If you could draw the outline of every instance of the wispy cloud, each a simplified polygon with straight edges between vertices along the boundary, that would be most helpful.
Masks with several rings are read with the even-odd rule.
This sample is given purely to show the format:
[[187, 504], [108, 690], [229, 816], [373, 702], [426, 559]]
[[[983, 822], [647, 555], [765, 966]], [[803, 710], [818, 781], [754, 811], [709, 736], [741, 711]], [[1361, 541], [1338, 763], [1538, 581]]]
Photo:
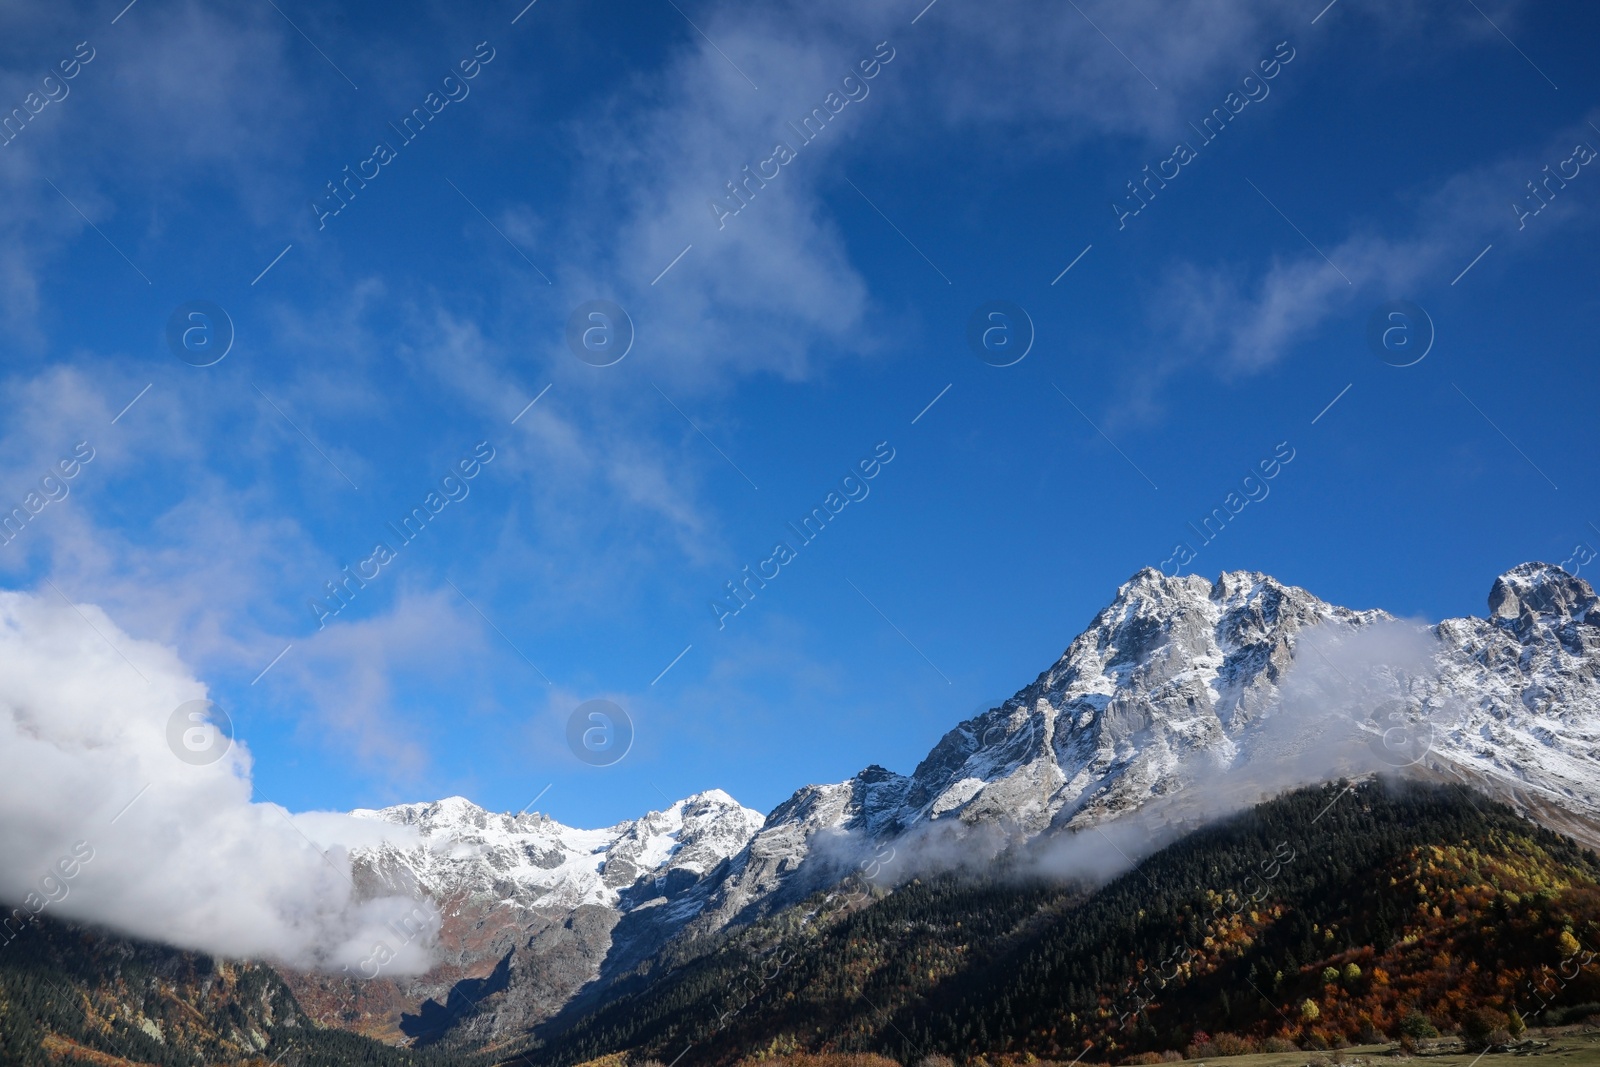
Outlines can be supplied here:
[[1492, 240], [1496, 256], [1508, 262], [1524, 261], [1572, 225], [1589, 225], [1574, 198], [1556, 199], [1538, 221], [1519, 230], [1512, 206], [1544, 165], [1565, 156], [1571, 138], [1583, 139], [1581, 125], [1549, 135], [1549, 152], [1520, 152], [1449, 176], [1433, 191], [1420, 196], [1398, 226], [1359, 221], [1343, 238], [1325, 247], [1326, 259], [1311, 249], [1281, 251], [1260, 267], [1239, 263], [1178, 263], [1146, 297], [1159, 338], [1160, 356], [1139, 365], [1116, 419], [1150, 418], [1160, 411], [1164, 383], [1203, 360], [1225, 377], [1251, 376], [1279, 364], [1335, 317], [1364, 312], [1380, 300], [1445, 293], [1458, 272]]

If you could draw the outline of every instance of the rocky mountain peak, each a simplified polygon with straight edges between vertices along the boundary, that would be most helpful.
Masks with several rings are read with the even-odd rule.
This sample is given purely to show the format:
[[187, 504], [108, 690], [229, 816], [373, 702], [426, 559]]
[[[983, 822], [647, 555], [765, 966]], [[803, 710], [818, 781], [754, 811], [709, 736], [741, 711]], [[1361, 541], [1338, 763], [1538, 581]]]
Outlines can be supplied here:
[[1197, 574], [1168, 576], [1151, 567], [1145, 567], [1117, 588], [1116, 595], [1091, 624], [1091, 629], [1115, 619], [1139, 612], [1158, 612], [1168, 607], [1205, 598], [1213, 585]]
[[675, 803], [674, 807], [681, 807], [684, 811], [699, 810], [709, 810], [715, 808], [743, 808], [732, 796], [720, 788], [714, 788], [692, 794]]
[[[1589, 583], [1552, 564], [1531, 562], [1519, 565], [1498, 577], [1490, 591], [1488, 603], [1491, 621], [1524, 637], [1539, 622], [1556, 626], [1572, 622], [1587, 622], [1597, 599]], [[1600, 626], [1600, 613], [1596, 613], [1595, 624]]]

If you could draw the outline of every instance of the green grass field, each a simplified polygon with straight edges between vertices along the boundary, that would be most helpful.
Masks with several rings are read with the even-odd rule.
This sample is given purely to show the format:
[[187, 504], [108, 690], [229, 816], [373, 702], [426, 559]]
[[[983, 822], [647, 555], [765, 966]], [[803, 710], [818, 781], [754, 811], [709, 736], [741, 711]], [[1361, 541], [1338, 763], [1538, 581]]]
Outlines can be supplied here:
[[1567, 1067], [1600, 1067], [1600, 1029], [1589, 1027], [1568, 1027], [1550, 1030], [1530, 1029], [1528, 1037], [1538, 1042], [1549, 1042], [1548, 1046], [1523, 1053], [1475, 1053], [1451, 1052], [1403, 1057], [1394, 1044], [1355, 1046], [1328, 1052], [1261, 1053], [1175, 1062], [1173, 1066], [1207, 1064], [1225, 1064], [1229, 1067], [1320, 1067], [1386, 1067], [1404, 1059], [1424, 1062], [1429, 1067], [1469, 1067], [1482, 1061], [1480, 1067], [1486, 1067], [1531, 1057], [1560, 1058]]

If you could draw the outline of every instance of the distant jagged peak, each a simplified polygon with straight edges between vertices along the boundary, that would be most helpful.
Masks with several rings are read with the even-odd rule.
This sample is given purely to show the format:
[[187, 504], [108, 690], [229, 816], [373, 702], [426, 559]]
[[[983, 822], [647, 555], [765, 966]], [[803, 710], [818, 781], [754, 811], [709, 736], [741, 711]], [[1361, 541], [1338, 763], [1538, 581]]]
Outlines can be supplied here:
[[730, 794], [719, 788], [712, 788], [694, 793], [671, 804], [667, 810], [685, 819], [736, 812], [748, 815], [753, 814], [759, 819], [764, 817], [759, 813], [742, 805]]
[[1331, 609], [1330, 605], [1303, 588], [1286, 584], [1266, 572], [1247, 570], [1223, 571], [1214, 580], [1195, 574], [1169, 576], [1152, 567], [1146, 567], [1137, 572], [1119, 587], [1113, 600], [1097, 617], [1093, 625], [1103, 625], [1105, 620], [1126, 617], [1131, 609], [1145, 613], [1162, 611], [1176, 606], [1208, 603], [1228, 610], [1259, 602], [1278, 603], [1285, 602]]
[[[432, 801], [402, 803], [378, 809], [360, 808], [349, 812], [355, 817], [375, 819], [418, 828], [425, 833], [441, 833], [459, 830], [481, 830], [493, 827], [524, 831], [552, 828], [560, 830], [573, 829], [540, 812], [498, 813], [490, 811], [459, 795]], [[664, 820], [673, 824], [732, 814], [761, 820], [761, 813], [745, 807], [723, 789], [713, 788], [694, 793], [671, 803], [663, 809], [649, 811], [639, 819], [628, 820], [589, 832], [613, 831], [620, 834], [640, 823]]]
[[620, 824], [623, 838], [644, 839], [672, 834], [680, 845], [689, 846], [704, 840], [732, 835], [746, 840], [764, 823], [765, 817], [762, 813], [744, 806], [723, 790], [714, 788], [695, 793], [672, 803], [665, 810], [649, 812], [644, 816], [629, 823]]
[[725, 791], [719, 788], [713, 788], [691, 794], [675, 803], [675, 805], [692, 806], [704, 804], [711, 805], [738, 806], [736, 800]]
[[426, 833], [444, 827], [482, 827], [490, 816], [489, 812], [463, 797], [456, 795], [433, 801], [404, 803], [377, 809], [356, 809], [349, 813], [356, 817], [380, 820], [400, 825], [413, 826]]

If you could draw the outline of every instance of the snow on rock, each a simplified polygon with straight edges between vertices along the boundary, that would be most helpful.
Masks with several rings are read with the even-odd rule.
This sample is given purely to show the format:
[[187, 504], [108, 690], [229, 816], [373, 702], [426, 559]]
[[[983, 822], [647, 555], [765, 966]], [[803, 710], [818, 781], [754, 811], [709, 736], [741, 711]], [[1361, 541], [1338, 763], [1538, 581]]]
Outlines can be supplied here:
[[433, 896], [492, 894], [509, 906], [575, 908], [586, 904], [615, 908], [623, 903], [623, 892], [641, 883], [664, 880], [678, 871], [696, 880], [742, 849], [764, 822], [763, 815], [739, 804], [720, 789], [697, 794], [632, 821], [594, 830], [570, 828], [540, 813], [492, 814], [461, 797], [351, 812], [356, 816], [412, 827], [422, 835], [422, 845], [406, 849], [386, 845], [363, 855], [369, 865], [392, 879], [412, 881]]
[[842, 834], [866, 841], [909, 841], [935, 824], [998, 825], [1015, 839], [1080, 828], [1157, 805], [1163, 819], [1185, 826], [1294, 785], [1378, 770], [1470, 781], [1593, 843], [1600, 825], [1600, 611], [1589, 584], [1547, 564], [1527, 563], [1494, 582], [1487, 618], [1451, 619], [1432, 627], [1404, 622], [1380, 610], [1350, 611], [1256, 571], [1170, 578], [1149, 567], [1133, 576], [1050, 668], [1006, 702], [950, 729], [909, 777], [873, 766], [845, 784], [805, 787], [775, 810], [705, 905], [707, 918], [723, 923], [756, 916], [850, 870], [835, 850], [825, 865], [807, 864], [818, 843]]
[[1494, 584], [1489, 597], [1489, 618], [1450, 619], [1438, 625], [1437, 690], [1421, 694], [1428, 712], [1424, 725], [1432, 734], [1430, 755], [1513, 798], [1561, 808], [1581, 818], [1600, 820], [1600, 614], [1595, 593], [1588, 583], [1549, 564], [1527, 563], [1505, 573]]
[[[1332, 605], [1259, 572], [1170, 577], [1148, 567], [1133, 576], [1055, 663], [1003, 704], [954, 726], [908, 776], [872, 765], [844, 783], [804, 786], [764, 818], [715, 789], [631, 821], [598, 830], [573, 829], [538, 814], [491, 814], [459, 797], [354, 814], [416, 828], [425, 843], [407, 850], [387, 845], [362, 854], [372, 878], [412, 885], [468, 916], [509, 909], [541, 917], [522, 936], [530, 962], [512, 966], [512, 990], [540, 988], [496, 1026], [526, 1026], [550, 1015], [587, 983], [635, 965], [669, 940], [744, 922], [834, 884], [853, 869], [866, 847], [902, 846], [902, 869], [925, 835], [998, 831], [1009, 840], [1030, 840], [1143, 811], [1180, 828], [1292, 785], [1380, 768], [1467, 782], [1512, 800], [1539, 819], [1596, 843], [1600, 824], [1600, 609], [1590, 584], [1548, 564], [1528, 563], [1505, 573], [1492, 586], [1486, 618], [1449, 619], [1432, 627]], [[542, 951], [572, 958], [565, 985], [539, 987], [549, 969]], [[461, 960], [480, 969], [512, 942], [509, 934]], [[585, 915], [589, 941], [556, 932]]]

